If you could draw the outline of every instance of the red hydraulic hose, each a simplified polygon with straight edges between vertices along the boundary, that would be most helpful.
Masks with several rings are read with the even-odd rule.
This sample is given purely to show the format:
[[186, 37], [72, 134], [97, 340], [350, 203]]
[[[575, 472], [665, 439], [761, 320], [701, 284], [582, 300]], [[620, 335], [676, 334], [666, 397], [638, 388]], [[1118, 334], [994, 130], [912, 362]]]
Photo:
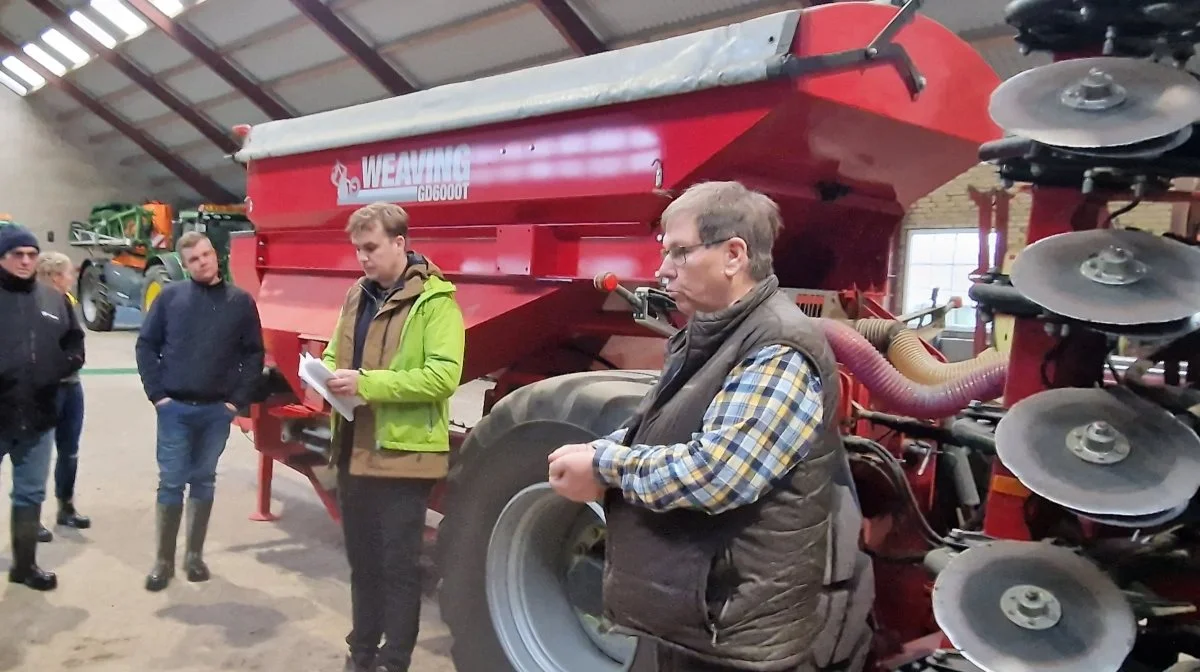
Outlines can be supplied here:
[[873, 344], [848, 323], [833, 319], [820, 319], [819, 322], [836, 357], [871, 393], [873, 399], [890, 412], [925, 419], [943, 418], [957, 413], [976, 400], [986, 401], [999, 397], [1003, 392], [1007, 370], [1006, 362], [1001, 361], [966, 372], [962, 377], [934, 385], [919, 384], [902, 375]]

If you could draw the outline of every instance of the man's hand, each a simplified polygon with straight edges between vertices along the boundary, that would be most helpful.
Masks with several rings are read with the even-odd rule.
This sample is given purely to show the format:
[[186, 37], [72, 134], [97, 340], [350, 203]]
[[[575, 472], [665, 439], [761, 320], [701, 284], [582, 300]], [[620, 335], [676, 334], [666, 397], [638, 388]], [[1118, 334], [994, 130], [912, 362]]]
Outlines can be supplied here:
[[560, 458], [570, 453], [584, 451], [594, 452], [593, 447], [589, 444], [567, 444], [553, 451], [548, 457], [548, 463], [551, 463]]
[[335, 394], [345, 396], [350, 396], [357, 395], [358, 391], [358, 380], [360, 373], [356, 370], [338, 369], [333, 372], [333, 376], [328, 383], [328, 389]]
[[551, 460], [549, 466], [549, 483], [558, 494], [569, 500], [582, 503], [597, 501], [603, 497], [606, 488], [597, 478], [592, 464], [594, 449], [586, 445], [569, 445], [559, 449], [556, 453], [561, 453], [558, 457]]
[[228, 403], [225, 403], [225, 407], [232, 413], [236, 414], [237, 412], [237, 408], [234, 404], [230, 403], [226, 402]]

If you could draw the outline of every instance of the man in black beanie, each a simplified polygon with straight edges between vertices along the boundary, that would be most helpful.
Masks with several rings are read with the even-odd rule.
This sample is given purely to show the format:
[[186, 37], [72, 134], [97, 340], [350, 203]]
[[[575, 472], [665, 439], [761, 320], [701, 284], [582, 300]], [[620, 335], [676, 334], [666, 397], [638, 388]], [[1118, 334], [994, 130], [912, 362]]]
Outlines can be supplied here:
[[11, 492], [11, 542], [13, 558], [8, 581], [44, 591], [57, 587], [56, 574], [39, 569], [36, 562], [40, 516], [51, 459], [57, 411], [56, 400], [60, 381], [81, 368], [84, 362], [84, 334], [66, 297], [45, 284], [36, 282], [36, 263], [40, 248], [37, 238], [27, 229], [18, 225], [0, 226], [0, 321], [7, 326], [0, 330], [0, 459], [7, 455], [12, 463], [13, 477]]

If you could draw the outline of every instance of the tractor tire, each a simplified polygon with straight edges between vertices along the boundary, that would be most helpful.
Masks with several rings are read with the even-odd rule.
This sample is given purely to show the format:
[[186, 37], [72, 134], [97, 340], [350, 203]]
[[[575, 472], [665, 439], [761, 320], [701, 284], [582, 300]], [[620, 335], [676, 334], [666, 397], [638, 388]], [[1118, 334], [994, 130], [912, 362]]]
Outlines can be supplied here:
[[147, 269], [144, 276], [141, 311], [144, 319], [149, 312], [152, 305], [166, 285], [172, 282], [169, 271], [160, 264]]
[[101, 267], [97, 265], [90, 265], [85, 268], [78, 281], [79, 285], [78, 296], [80, 312], [84, 323], [88, 329], [98, 332], [107, 332], [112, 330], [114, 324], [116, 311], [115, 307], [108, 298], [108, 289], [103, 280]]
[[[460, 451], [453, 456], [444, 504], [445, 517], [438, 529], [437, 566], [443, 580], [439, 595], [441, 615], [453, 634], [452, 659], [458, 672], [651, 672], [656, 669], [654, 646], [617, 635], [601, 635], [593, 621], [590, 628], [568, 600], [564, 565], [573, 548], [581, 555], [572, 533], [602, 535], [602, 508], [572, 503], [548, 490], [547, 455], [564, 444], [587, 442], [610, 433], [625, 421], [655, 382], [656, 373], [629, 371], [590, 371], [556, 377], [525, 386], [506, 396], [472, 429]], [[594, 615], [600, 589], [599, 574], [593, 571], [583, 584]]]

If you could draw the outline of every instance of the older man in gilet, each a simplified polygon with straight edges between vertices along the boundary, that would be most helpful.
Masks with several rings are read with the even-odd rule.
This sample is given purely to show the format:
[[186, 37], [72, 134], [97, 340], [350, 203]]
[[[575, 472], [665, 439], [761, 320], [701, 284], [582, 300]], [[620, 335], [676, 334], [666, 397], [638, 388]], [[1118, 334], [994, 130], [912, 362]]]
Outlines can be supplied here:
[[781, 291], [772, 267], [772, 248], [782, 223], [778, 208], [769, 198], [730, 181], [696, 184], [663, 211], [663, 259], [658, 274], [689, 324], [667, 342], [667, 357], [660, 380], [627, 423], [611, 435], [588, 444], [564, 446], [550, 456], [549, 481], [561, 495], [576, 501], [604, 500], [608, 527], [604, 595], [605, 614], [620, 629], [656, 642], [659, 671], [788, 670], [861, 669], [872, 636], [865, 617], [873, 599], [869, 560], [858, 551], [860, 516], [835, 418], [839, 392], [835, 359], [817, 326]]

